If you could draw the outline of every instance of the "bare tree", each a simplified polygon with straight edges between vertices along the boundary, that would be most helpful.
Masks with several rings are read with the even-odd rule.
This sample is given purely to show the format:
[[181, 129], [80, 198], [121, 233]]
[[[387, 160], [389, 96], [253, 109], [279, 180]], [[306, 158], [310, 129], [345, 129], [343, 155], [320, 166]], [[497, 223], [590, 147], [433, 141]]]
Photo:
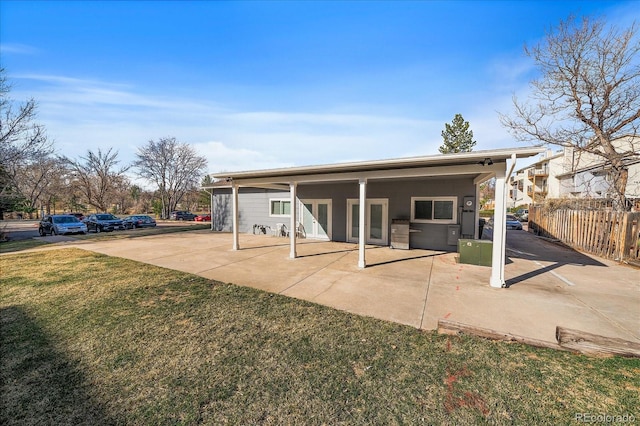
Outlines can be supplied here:
[[66, 161], [62, 158], [56, 158], [56, 165], [52, 172], [47, 175], [47, 184], [40, 197], [41, 201], [40, 205], [43, 211], [50, 215], [57, 207], [62, 208], [66, 211], [84, 211], [85, 209], [80, 201], [82, 197], [77, 188], [72, 185], [71, 177], [68, 171]]
[[628, 177], [628, 163], [640, 150], [640, 141], [636, 138], [640, 121], [640, 65], [638, 55], [640, 44], [636, 36], [637, 28], [635, 23], [628, 28], [621, 30], [614, 26], [607, 26], [603, 20], [586, 18], [579, 20], [571, 17], [566, 21], [561, 21], [558, 27], [548, 32], [543, 42], [533, 47], [525, 47], [525, 53], [532, 58], [540, 73], [540, 77], [531, 82], [532, 92], [528, 103], [520, 103], [514, 95], [515, 112], [513, 116], [501, 115], [501, 122], [521, 141], [536, 141], [541, 143], [565, 146], [601, 158], [605, 167], [610, 169], [616, 209], [626, 209], [630, 207], [625, 196]]
[[121, 175], [121, 176], [114, 180], [113, 189], [114, 190], [113, 195], [114, 196], [113, 200], [115, 203], [115, 214], [123, 214], [130, 210], [133, 205], [133, 198], [130, 191], [131, 185], [130, 181], [125, 175]]
[[123, 179], [126, 179], [125, 172], [130, 168], [127, 166], [118, 168], [119, 160], [117, 159], [118, 153], [110, 148], [107, 152], [103, 153], [99, 148], [96, 154], [89, 149], [87, 155], [76, 160], [65, 158], [68, 167], [73, 180], [73, 184], [83, 196], [89, 205], [93, 206], [100, 211], [107, 211], [113, 202], [116, 201], [118, 191], [122, 184]]
[[41, 155], [29, 164], [18, 167], [16, 174], [16, 186], [24, 201], [23, 211], [30, 215], [47, 202], [49, 195], [61, 192], [60, 180], [65, 174], [64, 163], [58, 158], [47, 155]]
[[495, 178], [492, 178], [487, 181], [480, 184], [479, 188], [480, 204], [483, 206], [488, 202], [495, 199]]
[[129, 189], [129, 195], [132, 202], [132, 207], [133, 213], [149, 213], [152, 209], [152, 203], [154, 195], [152, 191], [146, 191], [138, 185], [131, 185]]
[[8, 205], [8, 201], [18, 195], [16, 176], [20, 167], [49, 154], [53, 151], [52, 145], [46, 136], [44, 127], [36, 122], [37, 105], [34, 99], [30, 99], [23, 103], [16, 103], [8, 96], [12, 86], [7, 81], [5, 69], [0, 67], [0, 219], [3, 218], [4, 208]]
[[205, 172], [207, 164], [206, 158], [197, 155], [196, 151], [189, 145], [177, 141], [175, 137], [164, 137], [157, 141], [151, 140], [144, 146], [138, 149], [137, 158], [134, 164], [138, 171], [138, 175], [156, 186], [159, 194], [162, 206], [161, 217], [165, 219], [169, 217], [169, 213], [174, 210], [188, 192], [196, 188], [200, 181], [201, 176]]

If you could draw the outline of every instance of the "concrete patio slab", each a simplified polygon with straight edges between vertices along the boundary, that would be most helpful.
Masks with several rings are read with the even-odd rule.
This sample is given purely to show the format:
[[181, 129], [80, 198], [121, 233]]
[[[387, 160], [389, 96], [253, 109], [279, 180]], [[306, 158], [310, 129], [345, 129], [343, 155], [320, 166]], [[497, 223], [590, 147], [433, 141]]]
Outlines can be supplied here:
[[[427, 283], [423, 281], [391, 279], [370, 274], [345, 274], [335, 281], [322, 292], [306, 300], [354, 313], [409, 325], [420, 328], [424, 303], [426, 297]], [[303, 282], [289, 289], [283, 294], [301, 298], [302, 294], [298, 293], [299, 287], [303, 289], [315, 286], [317, 282], [323, 282], [326, 276], [335, 277], [332, 271], [323, 271], [310, 277]]]

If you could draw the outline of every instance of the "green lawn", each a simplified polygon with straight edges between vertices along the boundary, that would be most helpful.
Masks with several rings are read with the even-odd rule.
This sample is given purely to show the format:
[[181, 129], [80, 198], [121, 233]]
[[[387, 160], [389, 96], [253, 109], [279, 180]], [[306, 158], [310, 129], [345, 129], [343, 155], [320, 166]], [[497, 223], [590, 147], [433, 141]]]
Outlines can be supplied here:
[[576, 413], [632, 415], [639, 420], [640, 359], [598, 358], [469, 337], [440, 336], [434, 333], [341, 312], [318, 305], [122, 259], [70, 248], [43, 252], [0, 256], [0, 375], [0, 424], [91, 424], [311, 424], [573, 424]]
[[4, 253], [15, 252], [30, 249], [49, 244], [41, 240], [29, 239], [28, 240], [8, 241], [0, 241], [0, 253]]

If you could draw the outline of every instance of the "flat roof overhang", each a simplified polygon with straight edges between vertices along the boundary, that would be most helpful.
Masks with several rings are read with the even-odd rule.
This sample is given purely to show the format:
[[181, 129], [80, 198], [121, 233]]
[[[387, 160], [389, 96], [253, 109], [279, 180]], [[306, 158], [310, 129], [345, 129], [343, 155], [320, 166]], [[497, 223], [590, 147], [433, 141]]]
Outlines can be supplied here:
[[[407, 178], [421, 178], [437, 176], [472, 176], [477, 193], [477, 185], [492, 177], [496, 176], [496, 216], [492, 254], [492, 272], [489, 283], [493, 287], [504, 286], [505, 241], [506, 229], [505, 223], [506, 203], [505, 187], [506, 179], [512, 172], [517, 158], [527, 158], [545, 152], [543, 147], [525, 147], [520, 148], [493, 150], [369, 161], [239, 172], [212, 174], [219, 181], [205, 188], [211, 189], [220, 188], [232, 188], [233, 217], [232, 221], [233, 237], [233, 250], [239, 250], [238, 213], [238, 188], [243, 187], [262, 187], [289, 190], [291, 199], [292, 212], [290, 216], [290, 230], [296, 230], [296, 215], [295, 205], [297, 184], [310, 183], [325, 183], [341, 181], [358, 181], [360, 206], [366, 203], [366, 188], [368, 180]], [[362, 268], [366, 267], [365, 251], [366, 241], [364, 226], [360, 226], [358, 239], [359, 249], [358, 267]], [[290, 232], [290, 258], [296, 258], [296, 232]], [[359, 209], [359, 223], [366, 223], [365, 209]], [[506, 168], [508, 159], [512, 159], [510, 170]]]
[[506, 161], [515, 154], [516, 158], [528, 158], [544, 152], [543, 147], [520, 147], [514, 148], [458, 153], [379, 160], [284, 168], [234, 172], [221, 172], [210, 175], [219, 181], [205, 188], [210, 189], [229, 187], [233, 184], [239, 186], [260, 186], [292, 183], [312, 183], [338, 181], [350, 181], [364, 179], [379, 179], [412, 178], [435, 176], [472, 175], [479, 183], [493, 176], [496, 172], [505, 170]]

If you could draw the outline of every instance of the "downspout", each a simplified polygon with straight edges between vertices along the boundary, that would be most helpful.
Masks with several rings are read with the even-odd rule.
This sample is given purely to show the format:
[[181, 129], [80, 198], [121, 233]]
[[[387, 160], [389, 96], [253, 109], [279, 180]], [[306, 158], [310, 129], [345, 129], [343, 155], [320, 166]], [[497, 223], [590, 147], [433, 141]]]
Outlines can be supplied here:
[[511, 162], [512, 160], [511, 166], [506, 176], [505, 185], [506, 186], [507, 186], [514, 169], [516, 164], [517, 157], [515, 153], [513, 153], [511, 157]]

